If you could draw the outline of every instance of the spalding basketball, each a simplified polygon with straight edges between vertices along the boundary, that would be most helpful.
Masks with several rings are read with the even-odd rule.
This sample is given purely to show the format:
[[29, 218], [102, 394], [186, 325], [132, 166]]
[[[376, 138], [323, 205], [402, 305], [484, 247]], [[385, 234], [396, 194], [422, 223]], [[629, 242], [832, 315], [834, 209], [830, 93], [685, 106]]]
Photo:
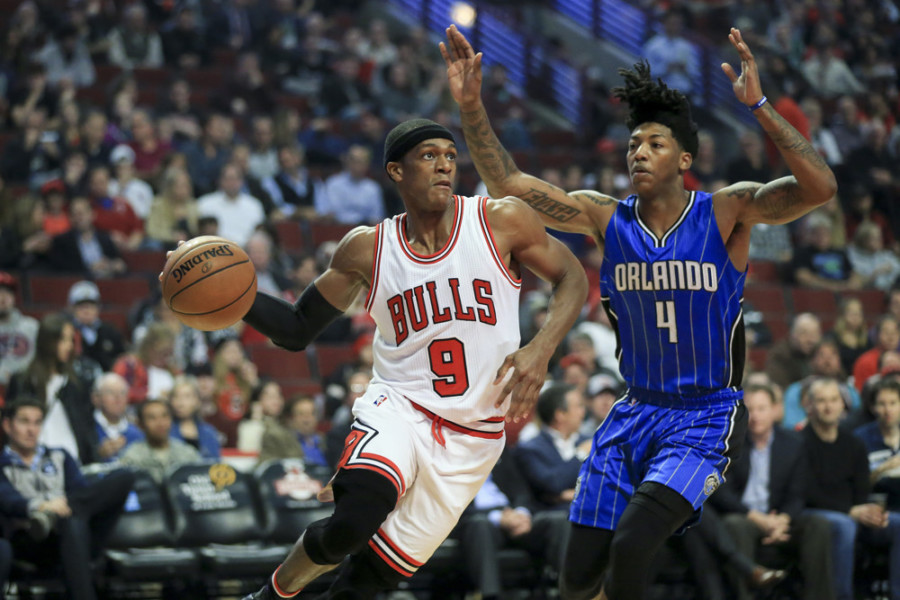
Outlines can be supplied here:
[[192, 239], [179, 247], [169, 256], [163, 271], [161, 283], [163, 297], [170, 308], [185, 325], [201, 330], [210, 331], [230, 327], [246, 315], [255, 300], [257, 285], [256, 273], [248, 256], [236, 243], [217, 236], [203, 236]]

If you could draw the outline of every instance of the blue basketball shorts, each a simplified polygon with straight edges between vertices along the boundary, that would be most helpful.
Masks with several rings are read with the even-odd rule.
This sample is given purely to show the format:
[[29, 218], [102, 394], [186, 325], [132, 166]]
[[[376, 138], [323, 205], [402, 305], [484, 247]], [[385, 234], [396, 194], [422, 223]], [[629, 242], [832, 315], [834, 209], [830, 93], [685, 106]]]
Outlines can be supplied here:
[[631, 389], [615, 404], [594, 435], [591, 453], [582, 465], [577, 482], [575, 496], [570, 508], [570, 520], [581, 525], [614, 530], [628, 502], [639, 486], [645, 482], [658, 482], [676, 491], [692, 504], [697, 518], [704, 502], [722, 483], [731, 459], [739, 454], [746, 434], [747, 418], [740, 389], [729, 388], [701, 397], [685, 397]]

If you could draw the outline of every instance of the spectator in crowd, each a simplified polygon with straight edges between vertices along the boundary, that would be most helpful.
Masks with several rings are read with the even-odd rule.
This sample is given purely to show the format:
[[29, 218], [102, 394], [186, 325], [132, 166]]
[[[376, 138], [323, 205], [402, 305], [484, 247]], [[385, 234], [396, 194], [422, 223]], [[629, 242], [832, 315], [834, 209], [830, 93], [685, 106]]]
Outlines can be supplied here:
[[806, 424], [806, 407], [802, 405], [802, 390], [814, 380], [823, 377], [832, 378], [839, 382], [842, 397], [844, 398], [847, 414], [860, 408], [862, 403], [859, 394], [856, 389], [846, 383], [847, 375], [842, 366], [837, 342], [832, 337], [825, 337], [813, 350], [809, 360], [810, 374], [806, 377], [789, 385], [784, 391], [782, 426], [789, 428], [800, 428]]
[[[325, 442], [326, 452], [326, 458], [329, 466], [335, 471], [342, 453], [344, 442], [351, 431], [352, 415], [351, 410], [356, 399], [364, 394], [372, 377], [371, 369], [360, 368], [354, 371], [347, 376], [343, 401], [331, 417], [331, 427], [327, 433]], [[326, 406], [326, 418], [329, 414], [328, 407]]]
[[36, 341], [38, 330], [38, 322], [33, 318], [22, 314], [16, 307], [16, 292], [18, 288], [18, 281], [13, 275], [7, 272], [0, 271], [0, 385], [7, 386], [12, 375], [27, 368], [35, 355]]
[[[133, 474], [123, 470], [114, 471], [91, 483], [86, 481], [75, 459], [65, 449], [41, 443], [45, 414], [45, 404], [34, 399], [22, 398], [5, 406], [3, 412], [3, 428], [7, 436], [7, 444], [0, 458], [0, 513], [17, 523], [32, 522], [27, 533], [18, 527], [12, 537], [15, 557], [37, 564], [41, 571], [61, 565], [66, 589], [73, 600], [97, 600], [90, 561], [98, 557], [122, 510], [133, 483]], [[48, 537], [52, 530], [56, 535]]]
[[838, 96], [858, 94], [866, 90], [852, 73], [847, 64], [838, 54], [834, 40], [834, 32], [826, 26], [822, 26], [819, 31], [811, 52], [802, 65], [801, 69], [808, 82], [820, 97], [830, 101]]
[[620, 380], [606, 373], [597, 373], [590, 378], [587, 385], [587, 416], [579, 429], [579, 434], [586, 438], [590, 438], [606, 417], [614, 404], [624, 390], [624, 386]]
[[200, 401], [200, 405], [199, 414], [204, 421], [208, 418], [216, 414], [217, 410], [215, 390], [216, 392], [216, 381], [213, 374], [212, 365], [208, 362], [189, 365], [185, 371], [186, 375], [194, 378], [196, 383], [196, 388]]
[[71, 222], [67, 213], [68, 203], [66, 184], [60, 179], [53, 179], [43, 184], [40, 189], [42, 199], [44, 207], [43, 230], [48, 236], [55, 236], [71, 230]]
[[176, 148], [181, 149], [189, 142], [194, 142], [199, 138], [202, 132], [200, 112], [192, 102], [192, 91], [190, 83], [183, 77], [177, 76], [170, 82], [167, 97], [163, 102], [159, 113], [161, 118], [167, 122], [172, 131], [172, 142]]
[[382, 188], [377, 182], [369, 177], [368, 173], [371, 162], [371, 156], [367, 148], [360, 146], [351, 146], [344, 157], [344, 169], [326, 180], [326, 204], [318, 210], [321, 214], [330, 216], [341, 223], [352, 225], [379, 223], [385, 216]]
[[813, 352], [822, 339], [821, 325], [818, 317], [810, 313], [801, 313], [793, 318], [788, 338], [776, 343], [769, 352], [765, 370], [769, 375], [774, 383], [784, 389], [792, 383], [801, 380], [809, 374], [810, 368], [809, 362]]
[[285, 402], [280, 385], [274, 380], [262, 379], [254, 388], [250, 396], [249, 407], [238, 427], [237, 440], [237, 448], [242, 451], [259, 453], [264, 443], [265, 436], [278, 433], [269, 431], [269, 424], [279, 424], [285, 408]]
[[852, 266], [845, 250], [834, 246], [832, 242], [832, 223], [822, 212], [813, 212], [801, 224], [806, 243], [795, 251], [792, 266], [793, 278], [796, 283], [805, 287], [835, 291], [843, 291], [857, 289], [862, 285], [862, 278], [852, 270]]
[[335, 57], [331, 64], [331, 70], [323, 77], [319, 99], [319, 103], [315, 109], [318, 116], [325, 116], [343, 119], [355, 119], [371, 105], [372, 95], [368, 85], [362, 81], [360, 75], [361, 65], [358, 57], [350, 53], [344, 53]]
[[114, 372], [125, 378], [129, 386], [129, 403], [136, 404], [148, 399], [159, 399], [165, 397], [172, 388], [174, 381], [172, 359], [174, 352], [175, 334], [168, 325], [161, 323], [153, 323], [147, 327], [145, 334], [138, 344], [135, 352], [123, 355], [117, 359], [112, 368]]
[[587, 386], [589, 378], [594, 372], [585, 358], [575, 353], [571, 353], [562, 357], [559, 362], [560, 379], [563, 384], [574, 386], [584, 396], [587, 392]]
[[224, 103], [220, 102], [221, 108], [230, 111], [233, 116], [240, 118], [246, 118], [251, 115], [270, 114], [274, 111], [276, 104], [274, 94], [260, 66], [258, 54], [251, 51], [244, 51], [238, 58], [231, 79], [227, 84], [221, 96]]
[[858, 357], [870, 348], [869, 337], [863, 310], [862, 302], [858, 298], [850, 297], [841, 298], [839, 306], [839, 313], [834, 325], [832, 333], [838, 346], [843, 371], [850, 374]]
[[219, 182], [219, 190], [198, 198], [197, 203], [198, 212], [200, 216], [212, 215], [217, 217], [219, 235], [236, 243], [241, 246], [245, 246], [256, 227], [265, 220], [265, 215], [262, 205], [258, 199], [242, 192], [244, 182], [238, 167], [227, 163], [222, 169]]
[[59, 134], [48, 127], [45, 110], [36, 107], [27, 117], [20, 131], [6, 144], [0, 161], [3, 177], [10, 183], [28, 184], [33, 187], [38, 187], [48, 180], [59, 177], [61, 149], [59, 145]]
[[115, 176], [109, 180], [108, 195], [113, 198], [122, 198], [126, 200], [138, 218], [142, 220], [146, 219], [150, 212], [153, 198], [153, 190], [146, 182], [136, 178], [134, 166], [135, 158], [134, 150], [129, 146], [122, 144], [115, 147], [110, 154], [110, 162]]
[[262, 185], [278, 210], [284, 215], [288, 217], [310, 220], [319, 216], [319, 210], [323, 210], [328, 205], [324, 182], [310, 173], [305, 164], [305, 149], [297, 143], [281, 146], [278, 150], [278, 170], [275, 175], [262, 180]]
[[284, 215], [277, 207], [261, 180], [252, 175], [249, 171], [250, 148], [246, 143], [238, 142], [232, 146], [229, 163], [237, 168], [243, 180], [242, 192], [259, 200], [265, 214], [268, 223], [273, 223], [284, 219]]
[[846, 95], [839, 98], [837, 102], [837, 109], [832, 116], [831, 129], [840, 148], [845, 156], [862, 145], [864, 140], [864, 129], [865, 125], [862, 112], [853, 96]]
[[[155, 183], [163, 168], [166, 160], [173, 150], [171, 144], [160, 137], [157, 124], [151, 114], [147, 110], [137, 109], [132, 113], [131, 122], [131, 140], [128, 145], [133, 151], [133, 159], [132, 164], [134, 171], [133, 175]], [[143, 220], [149, 211], [149, 206], [147, 211], [138, 211]]]
[[855, 273], [859, 275], [865, 287], [874, 287], [883, 291], [889, 290], [900, 275], [900, 258], [890, 250], [884, 247], [882, 230], [874, 222], [863, 222], [856, 229], [852, 244], [848, 247], [847, 254], [851, 265]]
[[[846, 161], [847, 172], [852, 175], [856, 182], [863, 185], [872, 192], [876, 205], [882, 206], [887, 210], [891, 210], [892, 200], [900, 183], [900, 178], [896, 173], [896, 157], [895, 153], [888, 144], [888, 131], [884, 123], [874, 119], [867, 123], [864, 129], [863, 143], [855, 149], [849, 152]], [[896, 215], [893, 211], [889, 214]]]
[[505, 548], [522, 548], [534, 559], [558, 572], [568, 538], [569, 527], [565, 511], [542, 511], [534, 501], [528, 486], [513, 457], [513, 450], [507, 447], [470, 505], [463, 514], [452, 536], [459, 540], [466, 574], [475, 591], [485, 600], [503, 598], [502, 569], [500, 563], [500, 551]]
[[[380, 115], [388, 121], [397, 122], [412, 118], [422, 114], [432, 114], [435, 110], [446, 80], [444, 76], [438, 72], [433, 76], [430, 82], [422, 82], [428, 85], [417, 85], [410, 72], [411, 66], [402, 62], [397, 62], [384, 67], [386, 74], [385, 79], [377, 96], [377, 101], [380, 106]], [[508, 113], [504, 126], [509, 125], [514, 108]], [[509, 133], [510, 127], [504, 127], [505, 131]], [[514, 143], [514, 148], [522, 146]]]
[[192, 365], [207, 364], [209, 357], [209, 349], [203, 332], [189, 327], [181, 322], [162, 296], [161, 290], [155, 289], [150, 298], [146, 299], [143, 307], [139, 308], [133, 333], [133, 344], [139, 346], [147, 333], [149, 326], [155, 323], [160, 323], [169, 327], [175, 336], [174, 349], [171, 361], [175, 372], [184, 371]]
[[179, 376], [175, 380], [172, 388], [169, 393], [168, 398], [172, 414], [172, 427], [169, 435], [174, 439], [182, 441], [197, 450], [203, 459], [219, 460], [221, 455], [220, 442], [220, 433], [211, 425], [205, 422], [201, 417], [201, 402], [196, 379], [191, 376]]
[[223, 167], [227, 164], [230, 153], [229, 147], [232, 141], [232, 126], [228, 117], [220, 112], [210, 112], [203, 123], [203, 134], [197, 142], [188, 144], [183, 148], [187, 161], [187, 168], [196, 193], [201, 194], [213, 192]]
[[870, 485], [867, 454], [863, 443], [850, 433], [842, 431], [839, 427], [844, 411], [844, 403], [836, 380], [823, 378], [812, 383], [808, 390], [809, 425], [802, 433], [811, 471], [806, 488], [806, 500], [808, 511], [827, 520], [831, 526], [833, 575], [837, 600], [852, 600], [855, 547], [858, 531], [860, 543], [867, 545], [880, 538], [887, 540], [891, 548], [890, 577], [891, 589], [900, 589], [900, 564], [895, 557], [900, 547], [900, 519], [890, 519], [884, 507], [868, 499]]
[[233, 0], [235, 1], [214, 6], [207, 29], [210, 33], [214, 45], [236, 50], [251, 47], [261, 40], [262, 31], [261, 27], [263, 18], [259, 7], [251, 0]]
[[[747, 386], [744, 399], [748, 412], [747, 450], [731, 464], [728, 479], [711, 498], [712, 505], [722, 513], [726, 525], [744, 556], [754, 557], [762, 546], [776, 547], [798, 561], [803, 581], [803, 597], [809, 600], [826, 600], [834, 598], [831, 582], [821, 574], [831, 572], [830, 535], [828, 521], [803, 512], [805, 502], [804, 485], [807, 474], [806, 458], [802, 441], [792, 433], [776, 425], [776, 396], [770, 386]], [[732, 585], [739, 600], [748, 600], [752, 597], [745, 576], [732, 572]]]
[[146, 10], [142, 4], [133, 4], [125, 8], [122, 23], [118, 25], [110, 32], [109, 41], [108, 59], [111, 64], [130, 70], [137, 67], [146, 68], [158, 68], [163, 66], [164, 59], [161, 40], [158, 34], [148, 25]]
[[535, 497], [544, 509], [567, 510], [572, 499], [580, 466], [589, 451], [591, 438], [583, 438], [578, 432], [585, 415], [585, 397], [576, 387], [555, 383], [540, 394], [536, 407], [536, 413], [542, 424], [541, 431], [535, 438], [519, 443], [517, 447], [517, 458], [521, 469]]
[[34, 357], [28, 367], [11, 378], [7, 392], [7, 400], [14, 400], [21, 396], [32, 397], [43, 403], [44, 412], [43, 425], [40, 432], [40, 443], [62, 448], [82, 464], [96, 462], [96, 441], [93, 428], [90, 392], [95, 373], [91, 365], [75, 356], [75, 329], [64, 315], [56, 313], [46, 316], [41, 320], [36, 339], [36, 349]]
[[91, 57], [86, 45], [79, 38], [77, 30], [72, 24], [65, 24], [59, 30], [54, 37], [49, 40], [36, 57], [45, 67], [47, 75], [47, 80], [50, 85], [57, 86], [66, 81], [78, 88], [82, 88], [90, 86], [94, 83], [96, 74]]
[[137, 422], [145, 436], [144, 440], [130, 444], [120, 459], [121, 464], [147, 471], [159, 484], [163, 481], [167, 472], [182, 465], [202, 461], [201, 457], [197, 450], [188, 444], [171, 436], [172, 416], [171, 408], [167, 402], [157, 399], [148, 399], [140, 403], [137, 408]]
[[22, 73], [20, 80], [8, 93], [8, 102], [12, 124], [16, 127], [22, 127], [31, 128], [38, 127], [42, 129], [48, 120], [55, 117], [58, 104], [58, 95], [53, 87], [49, 85], [45, 67], [37, 61], [29, 63]]
[[884, 247], [891, 249], [896, 249], [897, 243], [894, 237], [890, 222], [885, 213], [875, 207], [871, 188], [864, 184], [857, 183], [850, 186], [846, 194], [849, 203], [845, 221], [846, 233], [849, 238], [853, 238], [858, 227], [864, 223], [874, 223], [881, 231]]
[[874, 492], [886, 495], [886, 508], [891, 511], [900, 511], [900, 382], [895, 378], [884, 378], [876, 384], [874, 391], [873, 411], [877, 420], [855, 429], [854, 433], [863, 443], [868, 453], [870, 476]]
[[853, 369], [854, 384], [858, 391], [862, 391], [867, 379], [878, 372], [878, 362], [880, 357], [884, 352], [897, 350], [900, 345], [900, 327], [896, 318], [891, 313], [881, 317], [878, 322], [874, 347], [861, 354], [854, 364]]
[[140, 429], [128, 420], [127, 416], [128, 400], [128, 384], [122, 377], [114, 373], [105, 373], [94, 381], [92, 399], [94, 408], [93, 417], [97, 440], [97, 456], [100, 461], [109, 462], [117, 460], [129, 444], [144, 439], [144, 435]]
[[163, 176], [161, 193], [152, 202], [146, 224], [146, 232], [149, 239], [162, 244], [164, 248], [172, 249], [181, 241], [186, 241], [194, 236], [198, 230], [198, 209], [194, 199], [193, 190], [188, 172], [182, 169], [169, 169]]
[[225, 337], [218, 343], [213, 361], [213, 373], [216, 383], [216, 397], [217, 413], [206, 420], [226, 436], [225, 447], [236, 448], [238, 426], [248, 409], [251, 392], [259, 381], [256, 366], [246, 358], [240, 342], [235, 337]]
[[740, 154], [728, 164], [725, 174], [726, 180], [730, 182], [747, 181], [771, 181], [772, 173], [765, 154], [765, 147], [759, 133], [754, 130], [746, 130], [741, 135], [739, 141]]
[[271, 237], [263, 231], [256, 230], [250, 237], [245, 248], [256, 273], [258, 290], [276, 296], [282, 296], [284, 290], [290, 288], [290, 281], [284, 274], [280, 273], [273, 262], [273, 243]]
[[83, 280], [76, 283], [70, 288], [68, 295], [68, 306], [71, 313], [73, 323], [80, 338], [82, 354], [96, 361], [103, 371], [109, 371], [115, 361], [125, 350], [125, 344], [121, 333], [116, 326], [101, 320], [100, 315], [100, 305], [101, 299], [99, 290], [96, 284], [90, 281]]
[[251, 149], [248, 164], [248, 172], [258, 180], [264, 180], [274, 176], [279, 170], [279, 153], [274, 144], [274, 123], [272, 118], [266, 114], [258, 114], [252, 120], [252, 138]]
[[823, 118], [823, 112], [821, 102], [813, 96], [809, 96], [801, 102], [801, 107], [809, 122], [810, 132], [810, 140], [813, 146], [830, 166], [834, 167], [842, 164], [843, 160], [842, 150], [830, 128], [825, 125]]
[[161, 35], [161, 41], [166, 64], [184, 70], [201, 68], [209, 63], [210, 53], [206, 37], [206, 33], [200, 25], [195, 9], [189, 4], [180, 5], [172, 22], [166, 24]]
[[82, 120], [81, 131], [78, 148], [86, 157], [89, 167], [104, 166], [108, 164], [113, 145], [110, 141], [106, 141], [107, 118], [101, 110], [92, 109], [85, 112]]
[[669, 10], [663, 18], [663, 31], [648, 40], [643, 49], [642, 55], [647, 58], [653, 72], [659, 75], [664, 82], [670, 87], [679, 90], [690, 97], [694, 91], [694, 83], [699, 70], [695, 56], [694, 45], [683, 36], [684, 16], [677, 10]]
[[[724, 168], [721, 162], [721, 157], [717, 154], [715, 138], [709, 130], [699, 130], [698, 135], [698, 147], [697, 154], [692, 163], [690, 171], [691, 175], [696, 178], [696, 182], [692, 189], [710, 189], [712, 184], [724, 178]], [[615, 195], [615, 190], [607, 190]], [[498, 114], [493, 111], [488, 114]]]
[[110, 195], [110, 173], [106, 167], [95, 167], [89, 172], [87, 193], [92, 203], [93, 211], [93, 224], [96, 229], [108, 233], [113, 241], [120, 250], [134, 250], [140, 246], [144, 238], [143, 222], [128, 202], [123, 197]]
[[281, 422], [267, 421], [262, 441], [260, 461], [278, 458], [302, 458], [307, 467], [314, 466], [326, 468], [329, 466], [326, 457], [325, 437], [318, 431], [318, 420], [316, 402], [311, 396], [301, 394], [294, 397], [287, 403]]
[[[612, 328], [607, 314], [598, 298], [595, 302], [589, 302], [587, 317], [573, 329], [573, 333], [584, 333], [590, 336], [596, 358], [601, 368], [615, 373], [615, 377], [622, 378], [618, 373], [618, 360], [615, 354], [616, 344], [616, 333]], [[546, 309], [546, 297], [539, 304], [544, 312]], [[522, 318], [522, 322], [527, 323], [528, 319]]]

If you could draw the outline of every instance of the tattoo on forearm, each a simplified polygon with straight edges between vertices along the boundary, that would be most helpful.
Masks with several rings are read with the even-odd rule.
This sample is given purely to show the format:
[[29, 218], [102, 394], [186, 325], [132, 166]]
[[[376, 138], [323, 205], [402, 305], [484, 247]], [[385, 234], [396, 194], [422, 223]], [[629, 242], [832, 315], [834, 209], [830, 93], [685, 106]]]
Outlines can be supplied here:
[[767, 132], [770, 137], [777, 147], [786, 152], [795, 154], [807, 161], [815, 168], [824, 171], [830, 170], [828, 166], [812, 145], [769, 104], [765, 109], [768, 115], [775, 123], [776, 129]]
[[488, 186], [499, 182], [516, 170], [515, 164], [491, 128], [489, 120], [485, 111], [481, 109], [477, 111], [467, 112], [461, 111], [462, 126], [467, 145], [474, 161], [476, 168]]
[[537, 212], [542, 213], [559, 222], [566, 222], [574, 218], [582, 212], [574, 207], [564, 204], [553, 199], [545, 192], [539, 189], [531, 188], [529, 191], [521, 195], [521, 199], [531, 206]]

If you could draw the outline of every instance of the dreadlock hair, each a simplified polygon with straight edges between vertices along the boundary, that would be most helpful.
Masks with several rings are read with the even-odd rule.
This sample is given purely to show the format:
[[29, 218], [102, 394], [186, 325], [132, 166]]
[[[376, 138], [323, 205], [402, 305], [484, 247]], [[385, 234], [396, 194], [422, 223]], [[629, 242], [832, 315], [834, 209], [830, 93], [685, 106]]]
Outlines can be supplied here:
[[617, 87], [612, 90], [615, 97], [627, 103], [630, 109], [626, 125], [631, 130], [642, 123], [653, 122], [670, 127], [674, 137], [685, 151], [696, 157], [698, 149], [698, 128], [691, 115], [690, 103], [684, 94], [675, 89], [670, 89], [660, 78], [654, 82], [651, 76], [649, 63], [643, 60], [634, 65], [634, 70], [619, 69], [618, 73], [625, 79], [625, 87]]

